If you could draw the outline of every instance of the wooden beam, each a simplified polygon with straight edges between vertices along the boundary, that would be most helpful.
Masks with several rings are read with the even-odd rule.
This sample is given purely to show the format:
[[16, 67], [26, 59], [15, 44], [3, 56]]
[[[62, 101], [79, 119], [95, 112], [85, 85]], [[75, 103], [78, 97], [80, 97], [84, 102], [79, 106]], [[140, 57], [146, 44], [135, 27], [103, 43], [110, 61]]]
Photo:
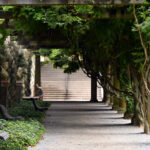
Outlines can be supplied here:
[[133, 14], [127, 11], [127, 9], [123, 7], [117, 7], [113, 8], [99, 8], [99, 10], [102, 14], [101, 20], [102, 19], [126, 19], [133, 18]]
[[133, 4], [135, 1], [135, 4], [144, 4], [145, 0], [0, 0], [0, 5], [3, 6], [5, 5], [18, 6], [26, 5], [31, 6], [40, 6], [38, 5], [42, 6], [57, 5], [70, 5], [75, 4], [73, 5], [89, 4], [93, 5], [95, 4], [99, 4], [99, 5], [103, 4], [108, 5], [112, 4], [119, 5], [126, 5]]
[[44, 40], [39, 42], [35, 41], [27, 41], [29, 42], [25, 41], [18, 41], [19, 44], [24, 46], [25, 48], [33, 50], [42, 49], [46, 49], [61, 48], [69, 48], [70, 46], [68, 42], [64, 40], [54, 41], [47, 41], [49, 40], [45, 41]]
[[67, 38], [63, 35], [62, 34], [59, 30], [54, 30], [54, 31], [48, 34], [47, 32], [47, 34], [43, 33], [43, 36], [41, 33], [41, 36], [37, 37], [30, 38], [26, 36], [21, 33], [18, 33], [15, 35], [12, 34], [11, 36], [11, 40], [18, 41], [20, 45], [24, 45], [27, 49], [32, 49], [49, 48], [67, 48], [71, 45], [70, 44]]
[[[98, 9], [102, 14], [101, 19], [116, 19], [120, 18], [124, 19], [129, 18], [133, 18], [133, 14], [128, 12], [126, 8], [124, 7], [116, 7], [112, 8], [98, 8]], [[2, 10], [0, 10], [0, 18], [7, 19], [16, 18], [12, 15], [14, 14], [10, 11], [5, 12]], [[88, 16], [84, 15], [86, 16], [81, 15], [80, 17], [82, 18], [86, 17], [90, 17]]]

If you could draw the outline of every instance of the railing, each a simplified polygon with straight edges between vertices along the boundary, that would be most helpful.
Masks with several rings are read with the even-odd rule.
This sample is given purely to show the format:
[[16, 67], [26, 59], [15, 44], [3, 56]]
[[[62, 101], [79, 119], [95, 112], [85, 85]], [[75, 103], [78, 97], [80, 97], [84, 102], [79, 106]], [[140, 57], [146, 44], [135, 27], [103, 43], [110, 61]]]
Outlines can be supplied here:
[[69, 78], [69, 74], [67, 74], [65, 80], [65, 86], [66, 96], [66, 100], [68, 97], [68, 86]]

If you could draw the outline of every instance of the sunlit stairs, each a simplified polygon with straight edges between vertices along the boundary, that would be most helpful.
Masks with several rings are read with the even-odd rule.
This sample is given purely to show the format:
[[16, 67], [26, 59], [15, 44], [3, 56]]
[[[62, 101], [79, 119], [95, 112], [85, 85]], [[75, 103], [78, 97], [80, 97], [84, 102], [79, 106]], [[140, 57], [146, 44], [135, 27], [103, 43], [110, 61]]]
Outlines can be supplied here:
[[[46, 101], [88, 101], [90, 100], [91, 82], [90, 78], [87, 77], [82, 71], [82, 70], [77, 71], [76, 73], [68, 74], [63, 73], [63, 70], [59, 69], [53, 69], [52, 65], [45, 65], [41, 67], [41, 83], [43, 90], [44, 94], [44, 98], [42, 98]], [[101, 99], [101, 93], [99, 88], [98, 91], [98, 99]]]

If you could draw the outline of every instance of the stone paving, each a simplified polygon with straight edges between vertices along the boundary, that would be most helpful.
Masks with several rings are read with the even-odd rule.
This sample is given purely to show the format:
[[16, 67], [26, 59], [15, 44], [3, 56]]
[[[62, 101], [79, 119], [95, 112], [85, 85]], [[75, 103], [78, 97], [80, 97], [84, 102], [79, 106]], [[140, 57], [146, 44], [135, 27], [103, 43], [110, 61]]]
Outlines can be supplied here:
[[110, 107], [103, 103], [76, 102], [53, 102], [50, 108], [47, 112], [47, 116], [43, 122], [46, 128], [46, 133], [41, 141], [34, 147], [30, 147], [29, 150], [150, 150], [150, 135], [143, 134], [143, 129], [130, 125], [131, 121], [123, 118], [123, 114], [117, 114], [117, 112], [112, 110]]

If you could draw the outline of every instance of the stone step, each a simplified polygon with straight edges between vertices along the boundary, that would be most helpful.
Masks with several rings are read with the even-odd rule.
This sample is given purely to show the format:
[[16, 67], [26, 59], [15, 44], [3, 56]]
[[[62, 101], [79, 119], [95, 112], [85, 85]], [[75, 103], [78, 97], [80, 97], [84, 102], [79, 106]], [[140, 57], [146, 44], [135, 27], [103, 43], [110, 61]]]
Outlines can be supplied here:
[[45, 95], [43, 96], [46, 97], [80, 97], [78, 98], [83, 97], [90, 97], [90, 95], [47, 95], [49, 96]]
[[80, 98], [78, 99], [82, 98], [80, 99], [86, 98], [90, 98], [90, 96], [81, 96], [83, 97], [79, 96], [78, 97], [76, 96], [46, 96], [48, 97], [44, 97], [44, 99], [47, 98], [51, 98], [55, 99], [56, 98], [57, 99], [58, 98], [62, 99], [60, 98], [69, 99], [70, 98], [71, 99]]
[[[75, 73], [68, 75], [62, 72], [64, 71], [60, 69], [53, 69], [52, 65], [45, 65], [47, 66], [42, 66], [41, 73], [41, 78], [42, 86], [44, 94], [44, 100], [78, 100], [76, 101], [83, 100], [90, 100], [91, 94], [91, 80], [80, 70]], [[68, 79], [68, 95], [66, 95], [66, 79]], [[98, 97], [100, 97], [101, 96], [99, 90], [98, 93]]]
[[80, 100], [85, 99], [90, 99], [90, 97], [65, 97], [61, 96], [63, 97], [44, 97], [44, 100], [49, 99], [82, 99]]
[[[58, 94], [61, 95], [65, 95], [67, 94], [64, 92], [65, 93], [61, 92], [63, 93], [56, 93], [52, 92], [54, 93], [44, 93], [44, 96], [55, 95], [57, 96]], [[86, 96], [84, 95], [90, 95], [90, 93], [70, 93], [66, 95], [73, 95], [75, 96], [78, 95]]]
[[44, 94], [44, 97], [59, 97], [63, 96], [74, 97], [79, 97], [83, 96], [81, 97], [86, 96], [86, 97], [90, 96], [90, 94], [88, 95], [84, 94], [86, 95], [81, 94], [83, 95], [71, 94], [67, 94], [69, 95], [63, 94], [59, 94], [61, 95], [56, 94], [50, 95], [52, 94], [48, 95]]
[[[65, 92], [72, 93], [76, 93], [76, 94], [80, 93], [84, 93], [88, 94], [89, 93], [90, 95], [91, 91], [90, 90], [88, 91], [89, 90], [85, 91], [77, 90], [78, 89], [74, 90], [67, 90], [69, 91], [57, 89], [55, 90], [42, 90], [46, 92], [44, 93], [51, 93], [55, 92], [60, 93], [67, 93]], [[99, 93], [99, 92], [98, 91], [98, 93]]]

